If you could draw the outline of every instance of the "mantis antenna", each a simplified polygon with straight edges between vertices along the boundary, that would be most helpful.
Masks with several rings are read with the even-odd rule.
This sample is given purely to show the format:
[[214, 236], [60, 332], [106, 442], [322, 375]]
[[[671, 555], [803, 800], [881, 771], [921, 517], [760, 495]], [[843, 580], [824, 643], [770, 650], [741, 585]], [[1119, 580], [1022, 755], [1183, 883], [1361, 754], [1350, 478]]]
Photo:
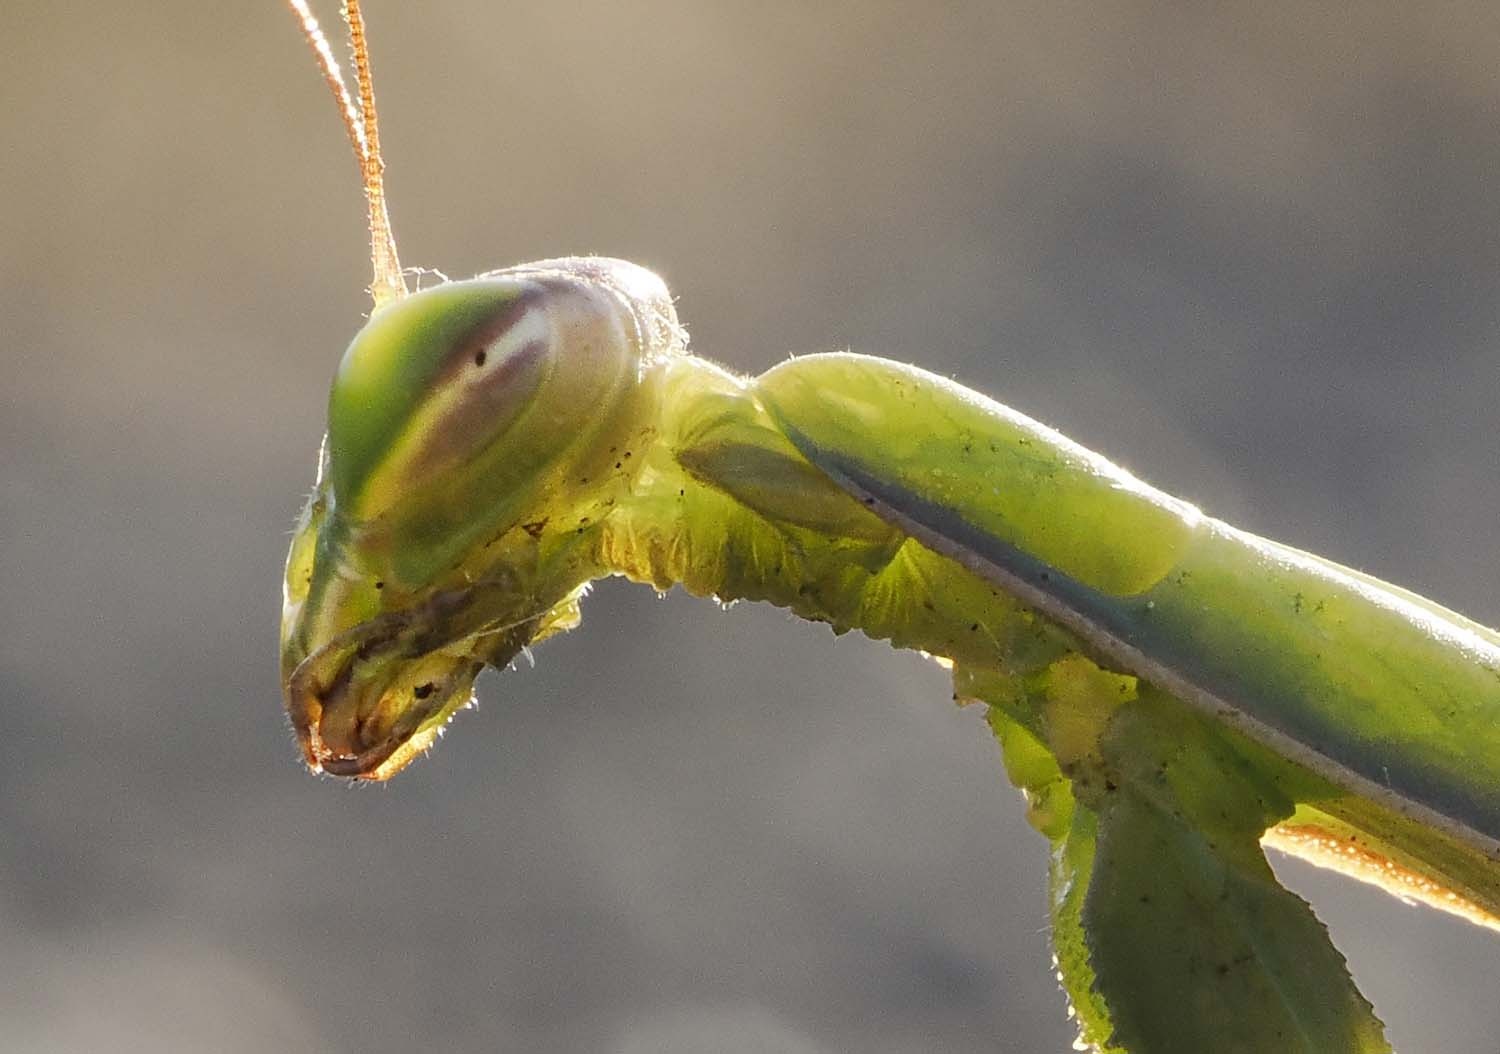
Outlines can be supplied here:
[[379, 147], [378, 122], [364, 21], [358, 0], [344, 0], [342, 14], [347, 27], [358, 91], [357, 102], [348, 90], [340, 68], [327, 39], [305, 0], [286, 0], [313, 51], [323, 77], [335, 99], [361, 171], [368, 212], [373, 278], [369, 289], [376, 310], [408, 294], [390, 223], [383, 183], [384, 164]]

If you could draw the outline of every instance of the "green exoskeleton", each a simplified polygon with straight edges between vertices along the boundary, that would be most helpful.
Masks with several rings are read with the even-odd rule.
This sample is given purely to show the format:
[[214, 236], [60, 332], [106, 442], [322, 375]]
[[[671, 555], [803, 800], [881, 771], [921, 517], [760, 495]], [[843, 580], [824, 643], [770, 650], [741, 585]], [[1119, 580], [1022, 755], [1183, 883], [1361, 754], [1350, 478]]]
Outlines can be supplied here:
[[1052, 841], [1051, 904], [1059, 969], [1086, 1045], [1111, 1052], [1388, 1050], [1380, 1025], [1307, 905], [1277, 884], [1262, 853], [1267, 844], [1493, 927], [1500, 912], [1500, 634], [1391, 585], [1215, 521], [1013, 410], [920, 369], [847, 353], [795, 358], [750, 379], [691, 355], [666, 286], [652, 273], [623, 261], [591, 257], [550, 260], [406, 294], [385, 214], [373, 101], [358, 3], [346, 4], [361, 90], [355, 106], [305, 6], [293, 0], [340, 99], [367, 180], [377, 308], [345, 352], [333, 384], [319, 475], [288, 556], [281, 638], [285, 704], [312, 769], [354, 779], [385, 780], [426, 750], [470, 696], [476, 675], [576, 622], [586, 584], [608, 574], [715, 598], [765, 600], [805, 617], [923, 651], [952, 666], [957, 699], [985, 703], [1011, 778], [1026, 796], [1033, 825]]

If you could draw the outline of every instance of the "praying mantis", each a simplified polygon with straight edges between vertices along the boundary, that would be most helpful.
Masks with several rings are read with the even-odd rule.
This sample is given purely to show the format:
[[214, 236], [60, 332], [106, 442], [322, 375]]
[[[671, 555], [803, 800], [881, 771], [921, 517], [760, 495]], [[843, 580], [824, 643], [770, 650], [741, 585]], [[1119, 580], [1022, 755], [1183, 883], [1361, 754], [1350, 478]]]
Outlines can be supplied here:
[[794, 358], [750, 379], [691, 355], [670, 294], [656, 275], [623, 261], [592, 257], [545, 260], [408, 294], [387, 215], [372, 81], [359, 2], [346, 3], [358, 90], [351, 96], [305, 2], [291, 0], [335, 94], [361, 166], [370, 217], [375, 311], [345, 352], [333, 384], [317, 481], [290, 545], [284, 590], [280, 655], [285, 705], [310, 768], [354, 780], [386, 780], [427, 750], [470, 697], [476, 676], [577, 623], [587, 583], [610, 574], [710, 598], [765, 600], [802, 616], [924, 652], [952, 668], [956, 698], [982, 704], [1033, 826], [1051, 842], [1050, 902], [1059, 971], [1086, 1046], [1102, 1051], [1382, 1051], [1384, 1031], [1308, 907], [1276, 883], [1262, 852], [1267, 845], [1500, 930], [1500, 634], [1397, 587], [1215, 521], [1017, 412], [918, 368], [848, 353]]

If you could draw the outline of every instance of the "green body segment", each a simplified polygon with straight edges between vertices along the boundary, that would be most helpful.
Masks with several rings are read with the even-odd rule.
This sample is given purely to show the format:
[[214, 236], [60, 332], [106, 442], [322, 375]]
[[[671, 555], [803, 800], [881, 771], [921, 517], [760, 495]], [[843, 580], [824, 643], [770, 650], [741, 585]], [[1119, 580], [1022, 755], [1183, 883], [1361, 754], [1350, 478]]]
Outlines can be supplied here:
[[[746, 382], [695, 359], [666, 364], [659, 437], [633, 487], [599, 530], [599, 562], [604, 568], [663, 588], [679, 583], [699, 594], [770, 601], [810, 618], [952, 659], [958, 696], [988, 703], [1014, 779], [1027, 793], [1034, 825], [1054, 841], [1053, 918], [1062, 975], [1087, 1039], [1100, 1049], [1139, 1052], [1202, 1049], [1320, 1053], [1387, 1051], [1380, 1027], [1308, 907], [1276, 883], [1257, 844], [1263, 830], [1293, 815], [1300, 801], [1328, 816], [1368, 811], [1384, 824], [1379, 851], [1433, 874], [1441, 859], [1470, 898], [1500, 911], [1500, 885], [1488, 860], [1472, 847], [1353, 793], [1124, 673], [1109, 672], [1088, 658], [1088, 643], [981, 574], [875, 513], [881, 507], [824, 473], [814, 475], [781, 421], [771, 377]], [[776, 372], [819, 364], [803, 358]], [[1179, 538], [1179, 557], [1192, 546]]]
[[[1401, 590], [1215, 522], [1027, 418], [927, 372], [843, 354], [793, 359], [752, 380], [687, 355], [664, 285], [632, 265], [586, 259], [548, 262], [413, 297], [375, 318], [350, 348], [332, 399], [327, 459], [288, 559], [282, 661], [288, 708], [312, 766], [355, 777], [385, 779], [423, 750], [464, 703], [476, 672], [577, 621], [579, 595], [590, 580], [612, 574], [725, 599], [758, 600], [952, 662], [957, 699], [982, 701], [1034, 826], [1052, 842], [1052, 915], [1059, 968], [1086, 1041], [1098, 1050], [1149, 1054], [1205, 1049], [1263, 1054], [1376, 1054], [1387, 1049], [1380, 1026], [1308, 907], [1277, 884], [1258, 845], [1266, 829], [1290, 823], [1324, 832], [1452, 891], [1480, 911], [1500, 916], [1500, 643], [1492, 632]], [[483, 374], [498, 353], [507, 383], [487, 388]]]
[[[934, 548], [1014, 589], [1078, 634], [1096, 657], [1146, 678], [1289, 752], [1336, 781], [1357, 781], [1363, 792], [1414, 802], [1475, 835], [1476, 843], [1500, 849], [1500, 638], [1460, 616], [1360, 574], [1211, 520], [1015, 412], [926, 372], [877, 359], [839, 355], [794, 360], [761, 378], [757, 391], [802, 454]], [[879, 435], [898, 436], [896, 452], [876, 443]]]
[[[1285, 726], [1264, 737], [1273, 710], [1221, 712], [1227, 704], [1187, 706], [1152, 683], [1153, 675], [1210, 686], [1250, 707], [1272, 697], [1255, 666], [1285, 646], [1326, 703], [1320, 719], [1337, 731], [1339, 705], [1422, 705], [1425, 696], [1359, 695], [1382, 682], [1359, 662], [1398, 643], [1458, 682], [1473, 674], [1469, 652], [1451, 647], [1451, 637], [1473, 632], [1457, 615], [1433, 628], [1437, 613], [1351, 574], [1227, 529], [1025, 419], [920, 371], [850, 355], [793, 359], [760, 379], [745, 381], [688, 358], [667, 365], [660, 437], [634, 487], [601, 530], [600, 564], [660, 588], [679, 583], [700, 594], [771, 601], [801, 615], [954, 660], [958, 695], [988, 702], [1015, 781], [1028, 793], [1034, 824], [1054, 841], [1054, 924], [1061, 970], [1086, 1038], [1101, 1050], [1386, 1051], [1382, 1030], [1311, 911], [1275, 881], [1257, 844], [1263, 830], [1296, 816], [1447, 885], [1488, 912], [1500, 912], [1500, 878], [1474, 810], [1455, 820], [1438, 808], [1452, 799], [1414, 797], [1418, 780], [1372, 795], [1358, 770], [1363, 739], [1299, 742]], [[1300, 588], [1306, 593], [1311, 628], [1260, 609]], [[1210, 610], [1214, 594], [1227, 593], [1224, 618], [1199, 628], [1185, 613]], [[1400, 734], [1387, 734], [1397, 766], [1412, 759]], [[1317, 652], [1342, 646], [1352, 651], [1320, 667]], [[1027, 549], [1039, 525], [1048, 559]], [[1444, 774], [1442, 744], [1423, 753]], [[1281, 696], [1295, 715], [1297, 681]], [[1023, 574], [1046, 591], [1014, 588]], [[1037, 599], [1060, 598], [1054, 618]]]

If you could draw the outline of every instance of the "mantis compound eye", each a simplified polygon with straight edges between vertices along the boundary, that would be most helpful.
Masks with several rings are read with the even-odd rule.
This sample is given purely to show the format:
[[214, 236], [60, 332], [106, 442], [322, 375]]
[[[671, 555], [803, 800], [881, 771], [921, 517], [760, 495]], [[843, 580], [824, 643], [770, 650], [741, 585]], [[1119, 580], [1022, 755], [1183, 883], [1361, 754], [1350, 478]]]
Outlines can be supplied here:
[[566, 481], [569, 466], [585, 455], [611, 420], [610, 409], [629, 400], [643, 363], [660, 349], [656, 312], [672, 309], [660, 280], [632, 264], [590, 259], [533, 265], [417, 293], [376, 313], [347, 349], [334, 380], [329, 406], [328, 463], [330, 522], [362, 541], [362, 556], [389, 559], [391, 567], [360, 564], [359, 572], [379, 570], [409, 585], [425, 584], [462, 557], [482, 533], [491, 536]]
[[500, 279], [449, 284], [400, 301], [378, 313], [356, 337], [343, 356], [332, 387], [328, 412], [330, 481], [335, 502], [349, 518], [364, 522], [388, 514], [412, 492], [413, 485], [474, 459], [486, 443], [507, 429], [533, 398], [549, 364], [554, 342], [543, 298], [514, 281]]
[[458, 495], [425, 493], [435, 484], [448, 492], [461, 480], [470, 496], [484, 489], [484, 464], [503, 452], [513, 461], [517, 453], [499, 441], [526, 436], [525, 417], [544, 406], [555, 416], [569, 384], [592, 383], [591, 395], [606, 396], [629, 370], [634, 354], [623, 314], [599, 292], [562, 280], [540, 280], [506, 274], [450, 284], [413, 295], [379, 312], [351, 343], [338, 368], [329, 401], [329, 470], [334, 504], [349, 523], [367, 524], [383, 519], [410, 520], [425, 502], [454, 500]]
[[545, 262], [418, 292], [378, 310], [344, 354], [332, 387], [325, 450], [318, 485], [299, 526], [289, 559], [282, 631], [282, 667], [286, 704], [311, 766], [337, 774], [378, 779], [391, 774], [434, 738], [448, 717], [468, 700], [473, 680], [485, 665], [503, 665], [530, 640], [571, 618], [577, 581], [549, 579], [548, 553], [579, 542], [544, 528], [602, 488], [623, 485], [609, 450], [628, 442], [644, 419], [643, 365], [681, 349], [680, 333], [665, 285], [648, 271], [619, 261], [588, 258]]

